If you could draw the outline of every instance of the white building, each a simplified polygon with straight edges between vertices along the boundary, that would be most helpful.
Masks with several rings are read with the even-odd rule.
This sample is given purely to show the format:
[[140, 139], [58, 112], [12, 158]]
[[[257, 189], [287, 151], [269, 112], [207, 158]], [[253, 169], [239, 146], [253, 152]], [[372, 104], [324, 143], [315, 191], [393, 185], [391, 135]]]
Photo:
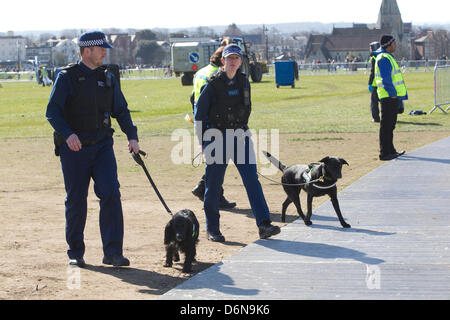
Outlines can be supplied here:
[[38, 59], [38, 64], [43, 64], [49, 66], [64, 66], [68, 64], [77, 62], [78, 58], [78, 54], [79, 48], [76, 42], [72, 39], [51, 39], [46, 41], [44, 45], [36, 46], [30, 46], [26, 48], [27, 53], [26, 54], [27, 59], [32, 60]]
[[62, 66], [66, 65], [70, 63], [76, 63], [78, 59], [78, 55], [79, 49], [78, 45], [73, 41], [69, 39], [65, 39], [59, 41], [56, 46], [53, 47], [53, 64], [56, 66]]
[[25, 59], [25, 51], [26, 39], [21, 36], [14, 36], [4, 36], [0, 37], [0, 61], [17, 61], [18, 59], [23, 62]]

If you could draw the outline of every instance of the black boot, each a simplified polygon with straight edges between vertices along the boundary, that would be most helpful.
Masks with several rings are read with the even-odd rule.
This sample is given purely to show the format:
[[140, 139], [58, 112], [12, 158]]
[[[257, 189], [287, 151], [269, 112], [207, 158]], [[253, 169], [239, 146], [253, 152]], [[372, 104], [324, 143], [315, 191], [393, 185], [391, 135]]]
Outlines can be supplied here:
[[258, 228], [260, 239], [266, 239], [272, 236], [280, 233], [281, 229], [277, 226], [272, 225], [270, 222], [263, 222]]
[[73, 266], [77, 266], [81, 268], [83, 268], [87, 265], [86, 264], [83, 258], [73, 258], [75, 259], [70, 259], [69, 261], [69, 265]]
[[202, 180], [200, 180], [196, 187], [191, 191], [193, 195], [199, 198], [199, 200], [203, 202], [204, 200], [205, 186], [205, 182], [202, 178]]
[[235, 207], [236, 206], [236, 202], [230, 202], [225, 198], [223, 194], [223, 189], [222, 191], [222, 195], [220, 196], [219, 203], [219, 209], [231, 209]]
[[130, 265], [130, 261], [127, 258], [120, 254], [116, 254], [118, 255], [113, 255], [111, 256], [105, 255], [102, 262], [103, 262], [103, 264], [111, 265], [117, 267], [124, 266], [128, 266]]
[[[198, 197], [200, 201], [204, 201], [205, 186], [205, 182], [202, 178], [202, 180], [200, 180], [196, 187], [192, 190], [192, 194], [197, 197]], [[222, 187], [221, 194], [221, 195], [219, 199], [219, 209], [231, 209], [235, 207], [236, 206], [236, 202], [230, 202], [226, 199], [225, 198], [223, 194], [224, 192], [223, 188]]]

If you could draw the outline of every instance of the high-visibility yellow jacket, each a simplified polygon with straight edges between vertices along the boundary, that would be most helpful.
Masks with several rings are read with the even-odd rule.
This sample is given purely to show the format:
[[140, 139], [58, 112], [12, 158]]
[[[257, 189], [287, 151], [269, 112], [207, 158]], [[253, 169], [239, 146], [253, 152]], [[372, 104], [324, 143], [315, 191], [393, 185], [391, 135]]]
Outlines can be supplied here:
[[375, 73], [375, 68], [376, 56], [372, 55], [371, 55], [369, 59], [369, 61], [371, 64], [371, 73], [369, 79], [369, 85], [376, 88]]
[[202, 86], [216, 73], [218, 72], [219, 68], [220, 67], [218, 67], [212, 63], [210, 63], [210, 64], [201, 69], [195, 74], [193, 84], [194, 102], [196, 103], [199, 98], [201, 91]]
[[[379, 99], [387, 98], [390, 97], [389, 92], [385, 89], [385, 85], [391, 82], [394, 87], [396, 91], [396, 96], [400, 98], [407, 96], [407, 91], [403, 76], [397, 62], [392, 55], [387, 52], [382, 52], [377, 55], [376, 59], [375, 68], [375, 80], [377, 87], [377, 91]], [[390, 76], [391, 79], [387, 79], [382, 77], [382, 73], [380, 71], [379, 62], [384, 58], [388, 59], [391, 64], [392, 68]]]

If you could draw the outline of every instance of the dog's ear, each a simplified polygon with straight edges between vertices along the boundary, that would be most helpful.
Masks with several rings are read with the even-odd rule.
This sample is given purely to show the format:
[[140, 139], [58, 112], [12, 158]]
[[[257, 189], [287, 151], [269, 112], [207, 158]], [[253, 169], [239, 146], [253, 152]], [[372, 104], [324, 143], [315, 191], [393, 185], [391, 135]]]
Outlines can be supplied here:
[[345, 159], [341, 158], [339, 158], [340, 161], [342, 165], [346, 164], [346, 165], [350, 166], [349, 165]]
[[185, 220], [184, 229], [185, 235], [185, 239], [190, 239], [194, 236], [192, 236], [193, 230], [193, 223], [188, 219]]
[[172, 221], [171, 219], [167, 224], [165, 228], [164, 237], [164, 244], [167, 245], [171, 242], [173, 238]]
[[320, 160], [319, 162], [321, 162], [325, 163], [329, 160], [329, 156], [326, 156], [326, 157]]

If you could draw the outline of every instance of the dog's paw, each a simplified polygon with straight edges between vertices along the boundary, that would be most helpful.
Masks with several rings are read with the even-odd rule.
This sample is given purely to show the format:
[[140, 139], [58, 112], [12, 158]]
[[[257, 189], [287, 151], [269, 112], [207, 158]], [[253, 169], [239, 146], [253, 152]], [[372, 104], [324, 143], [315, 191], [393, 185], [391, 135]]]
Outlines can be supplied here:
[[312, 223], [310, 220], [306, 220], [305, 222], [304, 220], [305, 225], [309, 226], [313, 224]]
[[167, 267], [172, 267], [172, 263], [166, 263], [168, 262], [164, 263], [164, 265], [162, 266]]

